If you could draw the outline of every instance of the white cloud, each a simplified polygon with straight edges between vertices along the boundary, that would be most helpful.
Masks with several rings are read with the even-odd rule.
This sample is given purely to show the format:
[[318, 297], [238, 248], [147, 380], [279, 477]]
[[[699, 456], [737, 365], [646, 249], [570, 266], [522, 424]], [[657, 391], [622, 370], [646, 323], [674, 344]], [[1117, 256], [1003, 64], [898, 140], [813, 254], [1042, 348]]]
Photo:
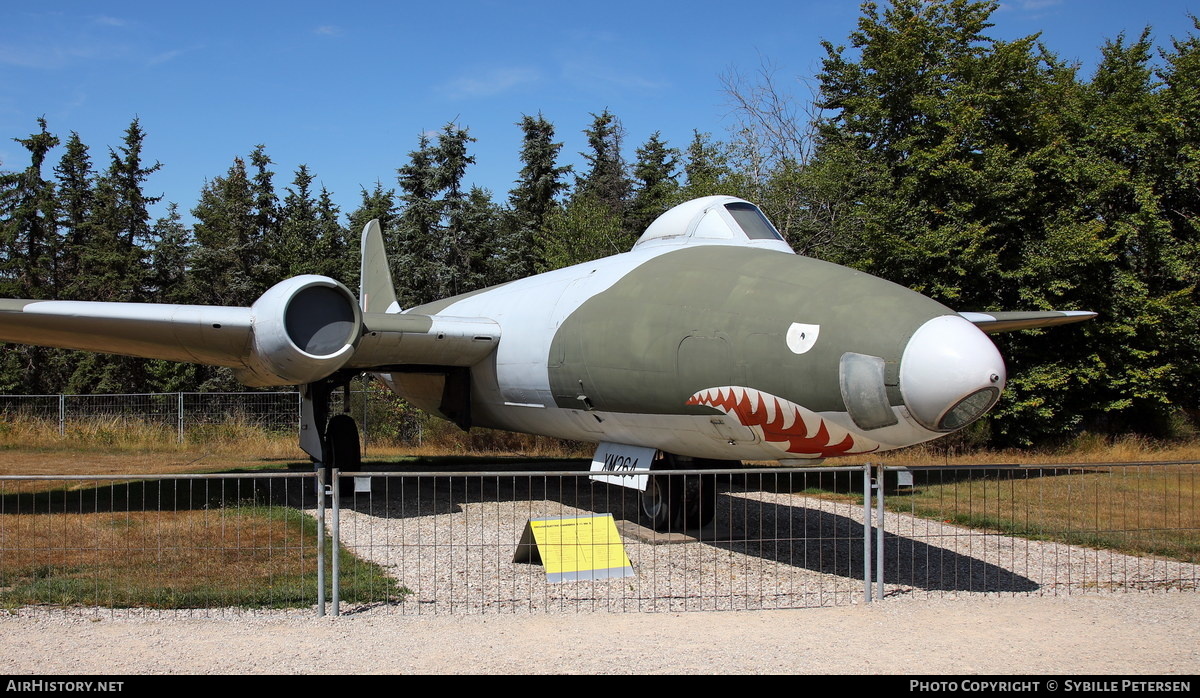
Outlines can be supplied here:
[[158, 65], [170, 61], [186, 52], [184, 49], [175, 49], [151, 57], [148, 61], [148, 65]]
[[653, 80], [633, 72], [624, 72], [602, 64], [588, 61], [589, 62], [568, 62], [563, 64], [562, 69], [564, 78], [583, 89], [592, 88], [599, 86], [616, 87], [622, 89], [658, 90], [667, 87], [668, 83], [663, 81]]
[[1063, 0], [1016, 0], [1016, 2], [1001, 2], [998, 8], [1001, 11], [1011, 11], [1015, 10], [1027, 12], [1037, 12], [1041, 10], [1062, 4]]
[[315, 28], [313, 32], [318, 35], [327, 36], [342, 36], [345, 32], [343, 28], [335, 25], [322, 25]]
[[523, 85], [538, 82], [541, 78], [540, 73], [535, 69], [510, 67], [511, 68], [492, 68], [478, 75], [461, 77], [450, 82], [440, 88], [442, 92], [454, 98], [476, 98], [493, 96]]

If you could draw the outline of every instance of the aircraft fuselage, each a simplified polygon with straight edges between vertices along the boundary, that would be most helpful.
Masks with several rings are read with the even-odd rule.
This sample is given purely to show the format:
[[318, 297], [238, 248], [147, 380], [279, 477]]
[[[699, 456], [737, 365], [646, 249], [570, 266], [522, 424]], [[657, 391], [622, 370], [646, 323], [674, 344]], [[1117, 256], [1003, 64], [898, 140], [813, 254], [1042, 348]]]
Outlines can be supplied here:
[[[472, 424], [578, 440], [605, 441], [657, 448], [680, 455], [711, 459], [809, 461], [828, 457], [861, 455], [929, 440], [954, 429], [938, 421], [963, 398], [985, 391], [961, 420], [964, 425], [992, 405], [1004, 384], [1004, 365], [989, 338], [950, 309], [915, 292], [859, 271], [777, 250], [721, 244], [652, 246], [411, 309], [416, 314], [489, 318], [498, 324], [503, 338], [495, 352], [471, 369]], [[941, 365], [941, 376], [913, 373], [902, 381], [904, 364]], [[406, 377], [391, 375], [389, 382], [401, 393], [413, 397]], [[909, 346], [920, 329], [929, 338], [918, 347]]]

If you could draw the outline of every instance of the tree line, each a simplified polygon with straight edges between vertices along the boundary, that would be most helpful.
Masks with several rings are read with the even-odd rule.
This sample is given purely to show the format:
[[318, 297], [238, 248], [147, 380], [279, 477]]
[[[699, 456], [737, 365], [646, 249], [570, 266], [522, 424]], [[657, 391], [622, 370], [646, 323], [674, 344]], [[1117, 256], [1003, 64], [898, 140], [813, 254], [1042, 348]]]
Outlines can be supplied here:
[[[753, 78], [725, 76], [737, 121], [726, 141], [698, 131], [682, 151], [652, 133], [627, 160], [624, 128], [609, 110], [592, 115], [580, 168], [563, 165], [554, 126], [540, 115], [522, 117], [521, 169], [505, 199], [464, 183], [474, 140], [460, 123], [420, 136], [393, 181], [362, 190], [358, 208], [344, 215], [304, 164], [281, 189], [262, 145], [204, 184], [188, 227], [172, 203], [163, 217], [151, 221], [145, 184], [162, 165], [143, 156], [144, 130], [136, 118], [99, 168], [76, 133], [69, 134], [57, 165], [45, 160], [61, 142], [45, 121], [19, 142], [30, 154], [27, 168], [0, 173], [0, 297], [247, 305], [274, 282], [295, 274], [321, 273], [357, 286], [357, 234], [372, 217], [382, 220], [398, 293], [407, 306], [627, 250], [643, 229], [668, 207], [697, 196], [725, 193], [760, 203], [798, 252], [854, 267], [918, 290], [958, 310], [1089, 309], [1101, 315], [1086, 325], [996, 336], [1009, 363], [1010, 380], [1004, 401], [972, 434], [999, 444], [1024, 444], [1087, 430], [1179, 434], [1200, 407], [1200, 305], [1197, 298], [1197, 206], [1200, 190], [1200, 45], [1192, 34], [1157, 50], [1149, 27], [1135, 38], [1119, 36], [1103, 42], [1099, 64], [1088, 76], [1029, 37], [1007, 42], [986, 35], [997, 2], [896, 0], [885, 5], [867, 2], [846, 46], [824, 42], [825, 58], [808, 99], [794, 97], [769, 68]], [[224, 370], [9, 345], [0, 361], [0, 392], [117, 392], [232, 388]]]
[[[146, 134], [139, 119], [132, 120], [118, 147], [108, 149], [106, 167], [96, 167], [89, 148], [74, 131], [62, 142], [42, 118], [31, 136], [14, 139], [30, 153], [26, 169], [0, 173], [0, 297], [247, 306], [275, 282], [300, 274], [325, 274], [355, 288], [358, 282], [358, 235], [368, 220], [381, 219], [398, 294], [406, 307], [627, 250], [655, 215], [692, 196], [678, 150], [668, 147], [657, 133], [651, 135], [633, 163], [625, 162], [622, 147], [624, 132], [617, 117], [606, 110], [592, 116], [584, 167], [580, 172], [559, 163], [561, 147], [552, 124], [540, 115], [522, 117], [521, 170], [504, 204], [495, 202], [491, 191], [463, 184], [467, 168], [474, 162], [469, 129], [451, 122], [434, 134], [421, 134], [390, 187], [380, 182], [362, 191], [359, 206], [345, 216], [306, 164], [299, 165], [286, 185], [279, 187], [265, 145], [259, 145], [206, 182], [191, 213], [194, 223], [186, 226], [176, 204], [168, 204], [166, 215], [153, 220], [149, 209], [161, 200], [146, 194], [147, 183], [163, 164], [149, 161], [143, 151]], [[0, 393], [123, 392], [236, 389], [230, 373], [221, 369], [8, 345], [0, 362]], [[56, 164], [46, 159], [61, 143], [63, 153]]]

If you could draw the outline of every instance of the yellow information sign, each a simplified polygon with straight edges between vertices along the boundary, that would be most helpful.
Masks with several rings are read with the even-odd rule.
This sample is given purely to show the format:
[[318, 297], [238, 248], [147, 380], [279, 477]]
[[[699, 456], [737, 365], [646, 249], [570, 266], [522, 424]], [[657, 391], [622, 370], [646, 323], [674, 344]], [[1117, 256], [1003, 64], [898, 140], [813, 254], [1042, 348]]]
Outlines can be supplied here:
[[520, 562], [542, 563], [546, 571], [548, 582], [595, 580], [634, 576], [634, 571], [610, 513], [568, 517], [553, 517], [530, 519], [527, 523], [513, 561]]

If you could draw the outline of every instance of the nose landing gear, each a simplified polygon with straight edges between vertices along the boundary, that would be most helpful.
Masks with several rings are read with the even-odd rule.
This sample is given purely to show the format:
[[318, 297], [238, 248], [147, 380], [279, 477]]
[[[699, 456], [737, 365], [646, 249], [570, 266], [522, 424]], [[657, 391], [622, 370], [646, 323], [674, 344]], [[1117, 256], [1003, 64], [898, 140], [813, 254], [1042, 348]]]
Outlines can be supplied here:
[[339, 386], [348, 391], [348, 382], [352, 375], [336, 375], [329, 378], [303, 386], [302, 397], [300, 444], [318, 466], [330, 469], [336, 468], [345, 474], [361, 471], [361, 451], [358, 428], [354, 419], [348, 414], [328, 415], [331, 392]]
[[359, 438], [359, 432], [355, 421], [349, 414], [338, 414], [331, 417], [326, 429], [325, 444], [327, 463], [328, 467], [339, 469], [342, 473], [361, 471], [361, 450]]

